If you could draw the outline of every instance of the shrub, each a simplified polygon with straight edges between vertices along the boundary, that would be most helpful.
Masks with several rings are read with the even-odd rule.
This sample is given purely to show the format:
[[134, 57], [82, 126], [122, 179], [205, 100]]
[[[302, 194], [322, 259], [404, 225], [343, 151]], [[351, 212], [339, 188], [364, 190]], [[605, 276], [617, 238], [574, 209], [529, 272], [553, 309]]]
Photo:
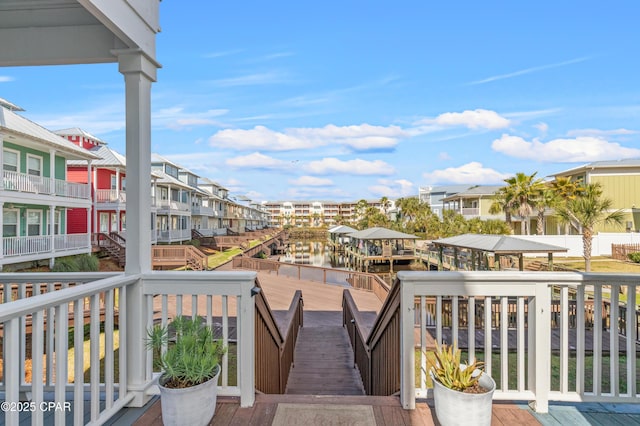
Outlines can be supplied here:
[[76, 263], [79, 271], [88, 272], [92, 272], [99, 271], [99, 259], [95, 256], [88, 254], [84, 254], [86, 255], [81, 255], [75, 258]]
[[67, 258], [56, 259], [53, 269], [52, 267], [52, 272], [79, 272], [80, 270], [76, 261], [72, 258], [67, 257]]
[[628, 254], [628, 258], [633, 262], [638, 263], [640, 263], [640, 252], [636, 252]]

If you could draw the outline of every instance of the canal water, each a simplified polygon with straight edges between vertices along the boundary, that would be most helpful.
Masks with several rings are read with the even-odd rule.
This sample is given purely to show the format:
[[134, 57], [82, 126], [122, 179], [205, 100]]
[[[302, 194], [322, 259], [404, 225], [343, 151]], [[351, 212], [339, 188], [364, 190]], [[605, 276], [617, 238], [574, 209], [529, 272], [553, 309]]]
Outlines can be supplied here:
[[344, 260], [342, 256], [334, 256], [325, 240], [291, 240], [290, 238], [288, 247], [284, 255], [277, 257], [280, 262], [322, 267], [348, 270], [344, 264]]

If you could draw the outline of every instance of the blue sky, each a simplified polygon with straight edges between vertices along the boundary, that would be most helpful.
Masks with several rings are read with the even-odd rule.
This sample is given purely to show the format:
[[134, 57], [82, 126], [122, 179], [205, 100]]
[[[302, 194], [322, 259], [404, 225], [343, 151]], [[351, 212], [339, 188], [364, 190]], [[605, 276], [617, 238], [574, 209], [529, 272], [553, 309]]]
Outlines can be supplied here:
[[[153, 151], [255, 200], [394, 198], [418, 194], [418, 186], [446, 184], [495, 184], [519, 171], [546, 176], [591, 161], [640, 157], [640, 30], [637, 24], [640, 3], [631, 0], [566, 2], [541, 0], [533, 2], [495, 1], [334, 1], [314, 2], [202, 1], [172, 1], [161, 2], [161, 32], [158, 37], [158, 59], [163, 66], [153, 87]], [[0, 68], [0, 96], [27, 109], [24, 115], [52, 130], [78, 126], [106, 141], [124, 154], [124, 84], [115, 64], [58, 67]]]

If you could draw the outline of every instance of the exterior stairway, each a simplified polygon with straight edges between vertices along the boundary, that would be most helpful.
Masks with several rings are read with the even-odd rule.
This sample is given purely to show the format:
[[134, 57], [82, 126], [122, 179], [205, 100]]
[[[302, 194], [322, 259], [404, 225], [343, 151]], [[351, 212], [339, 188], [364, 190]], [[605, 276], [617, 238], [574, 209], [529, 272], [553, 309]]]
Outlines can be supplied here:
[[100, 246], [103, 250], [107, 252], [110, 257], [117, 262], [120, 267], [124, 267], [126, 260], [126, 240], [116, 232], [110, 232], [109, 234], [105, 233], [100, 233], [99, 237], [101, 241]]
[[300, 329], [294, 355], [294, 364], [291, 369], [285, 394], [322, 395], [364, 395], [364, 390], [358, 369], [354, 367], [353, 354], [346, 329], [341, 326], [329, 326], [315, 327], [305, 326]]

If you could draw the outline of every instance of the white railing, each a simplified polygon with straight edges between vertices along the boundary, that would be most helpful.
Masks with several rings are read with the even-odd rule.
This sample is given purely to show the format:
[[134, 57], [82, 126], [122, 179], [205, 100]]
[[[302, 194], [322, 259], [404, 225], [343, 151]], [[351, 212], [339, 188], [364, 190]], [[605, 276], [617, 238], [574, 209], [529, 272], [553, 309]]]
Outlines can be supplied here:
[[3, 254], [4, 258], [11, 257], [49, 253], [54, 253], [71, 250], [85, 249], [89, 249], [91, 245], [88, 234], [65, 234], [61, 235], [55, 235], [53, 240], [54, 242], [52, 251], [52, 239], [50, 235], [15, 237], [7, 237], [3, 238]]
[[[497, 388], [493, 398], [500, 399], [535, 401], [536, 412], [548, 412], [548, 401], [599, 402], [638, 402], [636, 369], [638, 321], [634, 296], [622, 303], [619, 294], [635, 295], [640, 276], [629, 274], [591, 274], [540, 272], [398, 272], [401, 288], [401, 403], [406, 408], [415, 407], [415, 397], [427, 397], [427, 352], [434, 349], [426, 347], [428, 341], [454, 343], [466, 353], [463, 359], [479, 359], [485, 361], [485, 370], [496, 380]], [[416, 380], [416, 366], [421, 370]]]
[[[142, 275], [76, 274], [2, 274], [0, 285], [7, 302], [0, 304], [0, 320], [4, 341], [2, 388], [7, 403], [17, 405], [23, 392], [30, 393], [33, 406], [38, 407], [50, 397], [61, 409], [54, 411], [55, 424], [64, 424], [68, 408], [73, 411], [74, 424], [84, 424], [89, 417], [92, 424], [103, 424], [125, 406], [141, 406], [157, 391], [156, 382], [158, 375], [153, 369], [153, 355], [144, 342], [147, 330], [154, 324], [166, 324], [177, 315], [199, 316], [216, 330], [230, 352], [221, 361], [222, 372], [218, 391], [220, 395], [239, 396], [243, 407], [252, 406], [255, 398], [254, 373], [254, 302], [252, 291], [256, 281], [256, 272], [180, 272], [170, 271]], [[4, 410], [4, 424], [19, 424], [19, 411]], [[31, 411], [32, 424], [44, 424], [44, 409]], [[74, 333], [70, 340], [70, 328], [81, 331], [86, 324], [90, 325], [88, 339], [81, 333]], [[84, 402], [87, 397], [90, 402], [86, 416]], [[89, 361], [90, 373], [85, 372], [85, 359]], [[31, 371], [26, 371], [27, 360], [31, 360]], [[175, 282], [182, 283], [177, 293]]]
[[82, 249], [87, 248], [88, 250], [91, 246], [89, 238], [89, 234], [65, 234], [61, 235], [54, 235], [54, 245], [55, 251], [61, 251]]
[[73, 198], [88, 199], [90, 193], [88, 184], [84, 184], [72, 182], [68, 182], [64, 180], [55, 179], [55, 195]]
[[5, 170], [3, 173], [3, 188], [6, 190], [39, 194], [54, 195], [72, 198], [89, 199], [89, 186], [85, 184], [70, 182], [63, 180], [49, 178], [47, 177], [37, 176]]
[[98, 189], [95, 193], [95, 198], [97, 203], [126, 203], [126, 191], [119, 191], [111, 189]]
[[51, 194], [51, 180], [48, 178], [10, 171], [5, 170], [3, 173], [3, 177], [4, 189], [13, 191], [34, 193]]
[[461, 214], [464, 216], [479, 216], [479, 208], [462, 208], [461, 210]]
[[192, 215], [212, 216], [214, 215], [214, 211], [212, 207], [205, 206], [193, 205], [192, 208]]
[[51, 252], [51, 236], [44, 235], [42, 236], [10, 237], [3, 238], [3, 253], [4, 257], [9, 257], [27, 255]]
[[157, 240], [163, 242], [180, 240], [191, 239], [191, 229], [186, 229], [184, 230], [167, 230], [159, 231], [158, 234]]
[[182, 211], [189, 211], [190, 209], [190, 204], [176, 201], [166, 200], [157, 200], [157, 206], [161, 209], [175, 210]]

